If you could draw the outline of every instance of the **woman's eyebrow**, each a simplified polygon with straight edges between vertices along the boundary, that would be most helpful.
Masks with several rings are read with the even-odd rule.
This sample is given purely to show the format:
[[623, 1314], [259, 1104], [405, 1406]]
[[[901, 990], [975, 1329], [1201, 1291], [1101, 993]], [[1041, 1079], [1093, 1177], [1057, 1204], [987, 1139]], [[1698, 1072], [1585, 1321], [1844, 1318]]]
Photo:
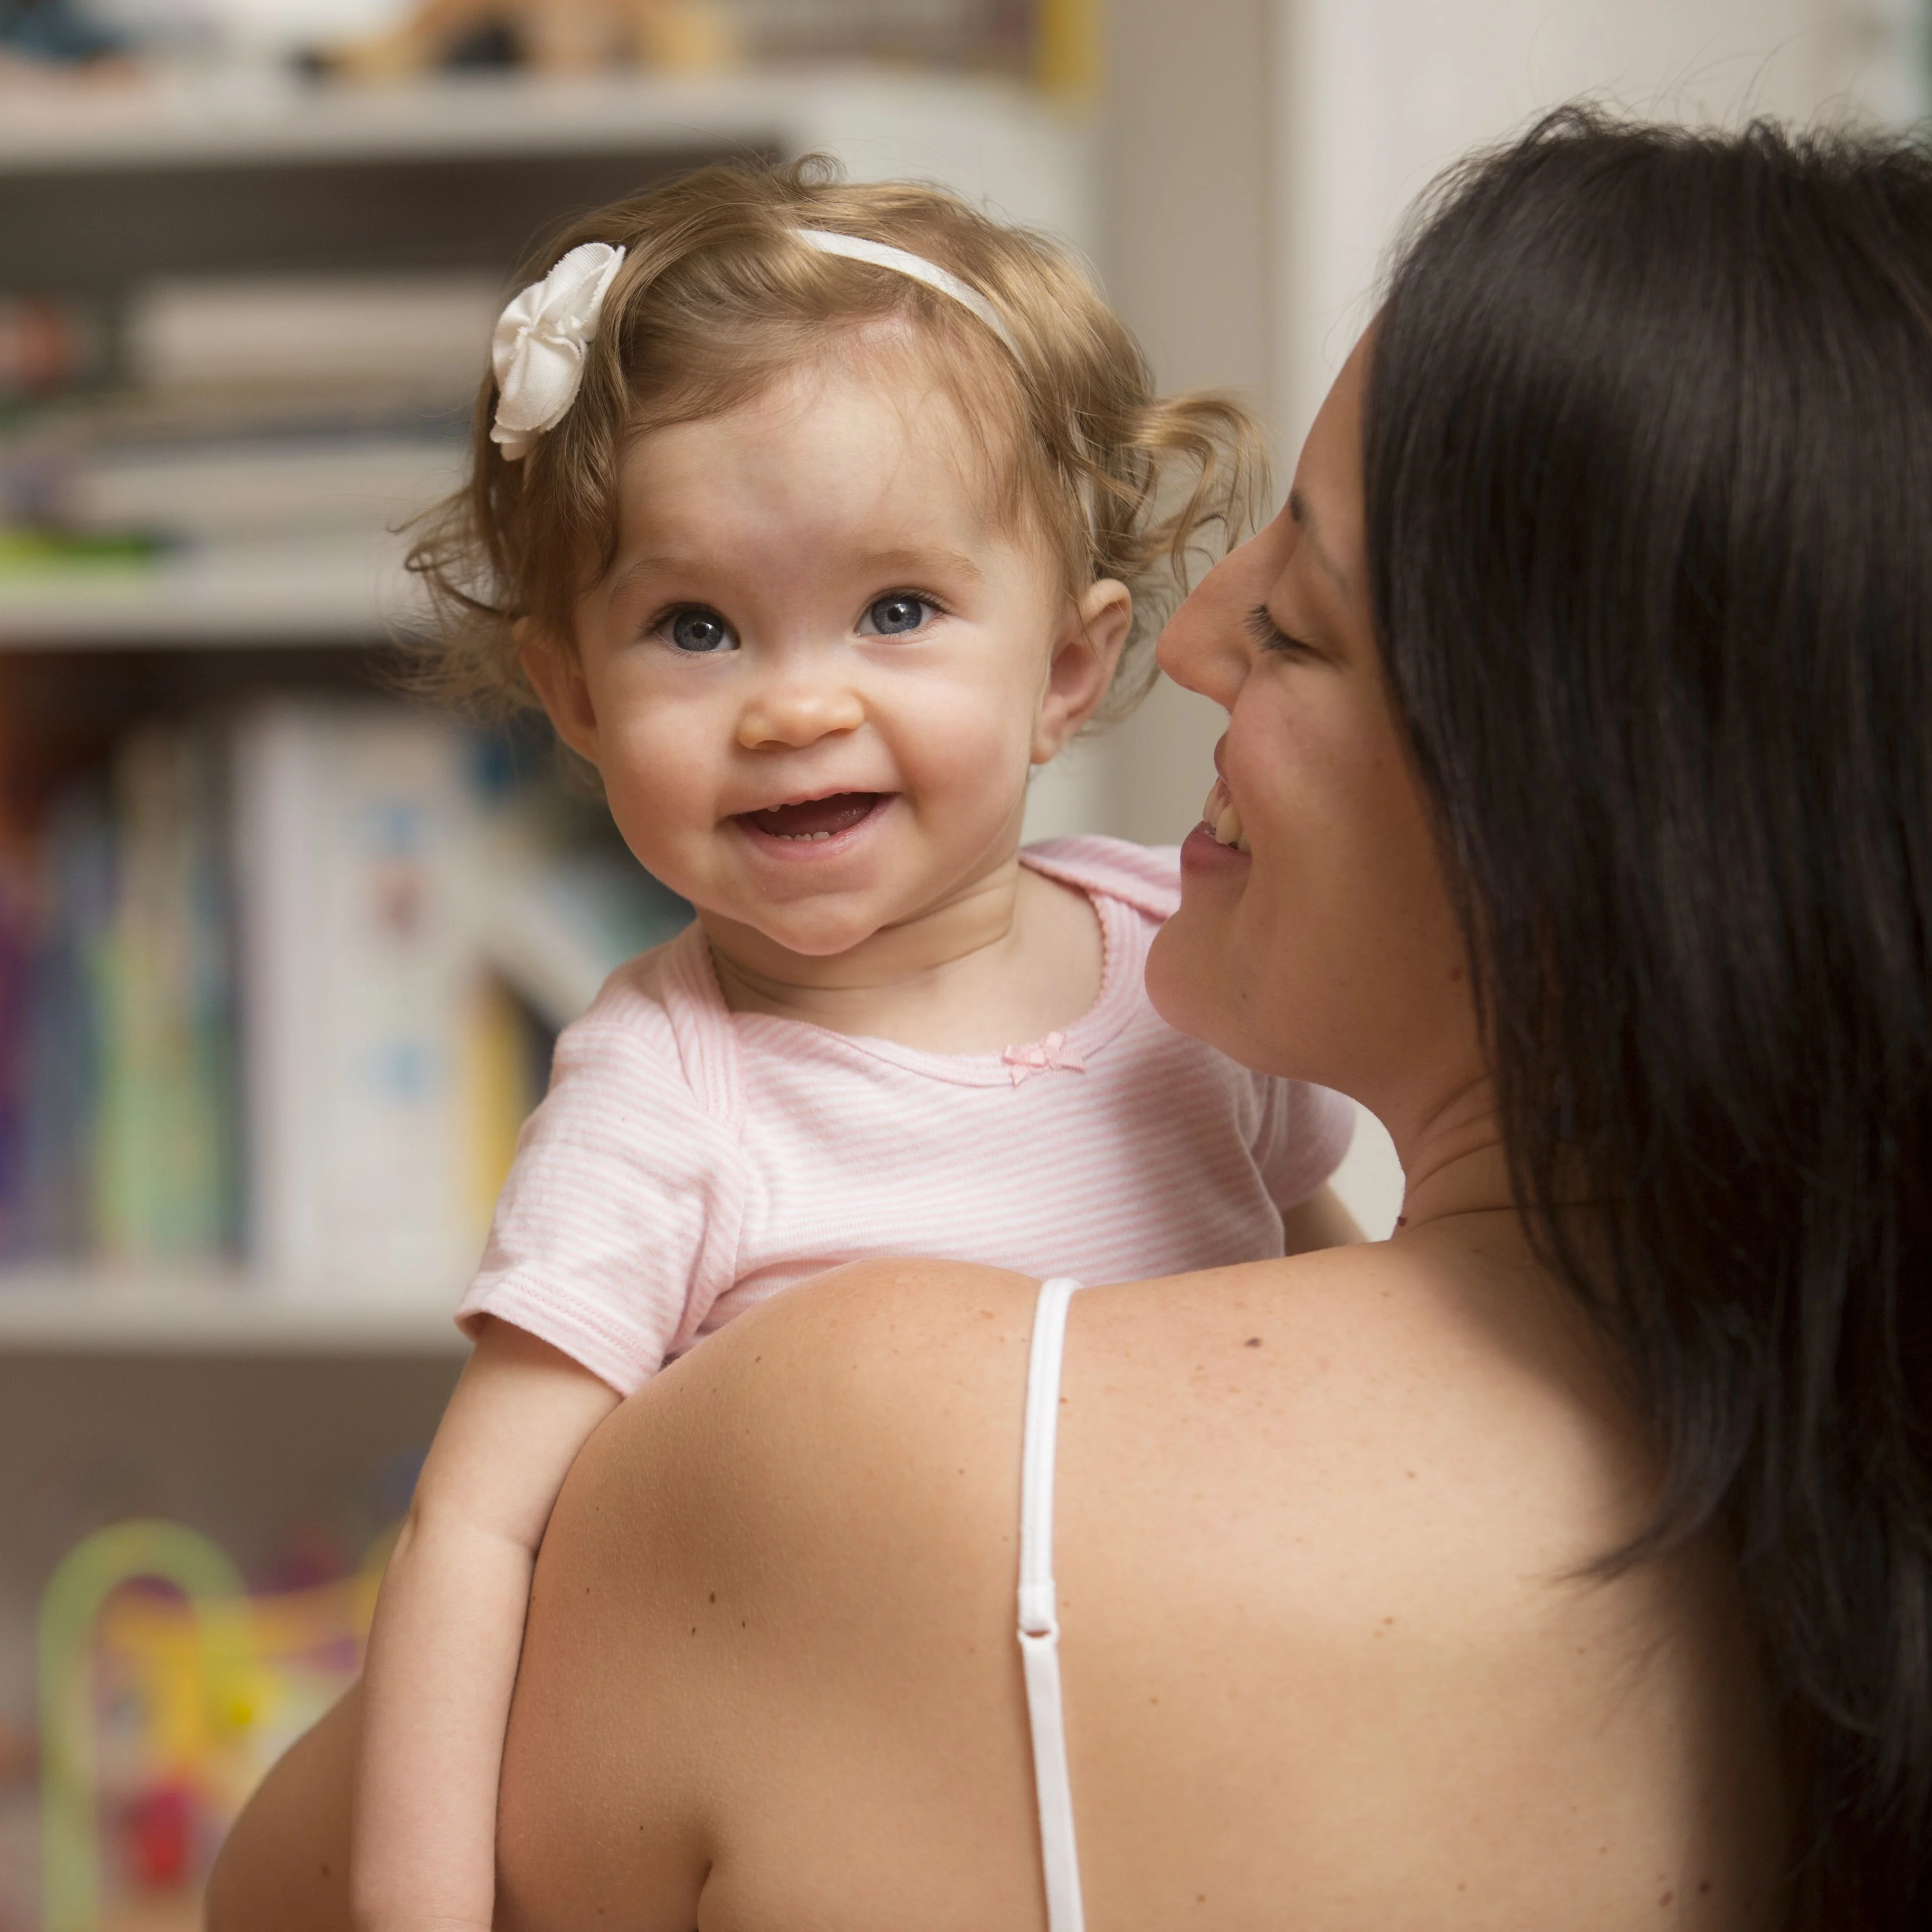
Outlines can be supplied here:
[[1350, 590], [1347, 578], [1323, 543], [1313, 509], [1299, 488], [1291, 488], [1286, 506], [1291, 518], [1308, 544], [1315, 559], [1345, 596]]

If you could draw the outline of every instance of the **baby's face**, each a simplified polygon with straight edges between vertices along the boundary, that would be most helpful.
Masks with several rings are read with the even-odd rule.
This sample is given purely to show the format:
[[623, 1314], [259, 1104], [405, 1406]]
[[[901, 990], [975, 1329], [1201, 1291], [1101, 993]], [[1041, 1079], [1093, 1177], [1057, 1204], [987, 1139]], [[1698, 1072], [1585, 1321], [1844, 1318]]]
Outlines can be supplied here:
[[1055, 698], [1055, 646], [1079, 620], [1050, 557], [1003, 528], [992, 512], [971, 431], [949, 399], [902, 358], [880, 357], [813, 367], [731, 413], [639, 435], [622, 462], [620, 535], [614, 567], [576, 607], [578, 729], [552, 704], [560, 729], [599, 768], [616, 823], [641, 863], [711, 917], [752, 927], [790, 952], [824, 958], [939, 908], [1012, 857], [1030, 766], [1052, 756], [1073, 728]]

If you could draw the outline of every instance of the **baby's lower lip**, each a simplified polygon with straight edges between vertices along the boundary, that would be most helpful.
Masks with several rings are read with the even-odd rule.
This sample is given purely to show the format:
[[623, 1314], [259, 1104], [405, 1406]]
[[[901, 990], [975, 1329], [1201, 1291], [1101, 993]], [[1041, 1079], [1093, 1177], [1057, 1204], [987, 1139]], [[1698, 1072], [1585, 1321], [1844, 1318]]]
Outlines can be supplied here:
[[795, 804], [736, 814], [737, 821], [746, 828], [772, 838], [800, 844], [827, 842], [856, 827], [872, 815], [890, 795], [868, 792], [848, 792]]

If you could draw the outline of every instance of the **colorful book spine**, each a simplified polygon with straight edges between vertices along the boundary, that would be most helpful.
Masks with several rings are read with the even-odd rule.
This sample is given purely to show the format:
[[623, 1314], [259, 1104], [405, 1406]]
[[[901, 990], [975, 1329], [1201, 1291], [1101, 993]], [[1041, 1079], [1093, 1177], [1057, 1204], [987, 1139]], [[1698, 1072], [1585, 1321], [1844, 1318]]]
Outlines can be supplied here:
[[464, 1102], [464, 1036], [479, 973], [460, 890], [473, 814], [460, 736], [400, 706], [284, 703], [264, 706], [238, 722], [233, 740], [239, 950], [244, 993], [243, 1033], [250, 1257], [272, 1291], [298, 1297], [447, 1298], [479, 1251]]
[[224, 1252], [232, 1240], [235, 1187], [231, 1090], [232, 1018], [219, 774], [207, 743], [190, 730], [164, 724], [135, 733], [116, 758], [112, 791], [116, 844], [112, 907], [98, 964], [101, 1058], [94, 1180], [94, 1220], [99, 1250], [111, 1261], [131, 1264], [200, 1262]]
[[18, 1252], [37, 1258], [76, 1258], [93, 1249], [93, 1166], [104, 1042], [100, 1016], [108, 936], [112, 920], [115, 873], [112, 821], [102, 775], [88, 773], [64, 790], [43, 827], [37, 867], [38, 919], [29, 972], [22, 1047], [23, 1222]]
[[69, 1258], [140, 1270], [238, 1261], [268, 1294], [448, 1305], [476, 1258], [524, 1120], [542, 1093], [555, 1030], [576, 1016], [622, 959], [675, 932], [688, 912], [619, 853], [573, 847], [518, 782], [490, 784], [480, 741], [394, 701], [287, 698], [210, 718], [142, 724], [57, 796], [32, 836], [0, 836], [0, 1262]]

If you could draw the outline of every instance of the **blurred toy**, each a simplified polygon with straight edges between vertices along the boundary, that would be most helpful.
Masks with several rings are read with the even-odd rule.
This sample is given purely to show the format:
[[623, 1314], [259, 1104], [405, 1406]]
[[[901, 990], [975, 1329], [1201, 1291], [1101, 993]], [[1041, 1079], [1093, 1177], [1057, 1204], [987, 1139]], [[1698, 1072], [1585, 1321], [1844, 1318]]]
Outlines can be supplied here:
[[688, 72], [725, 67], [737, 56], [736, 38], [724, 14], [707, 0], [422, 0], [409, 18], [392, 32], [319, 50], [314, 62], [324, 73], [356, 80], [391, 80], [452, 68], [526, 67], [548, 75], [579, 74], [614, 66], [635, 65]]
[[196, 1923], [198, 1886], [226, 1826], [268, 1764], [345, 1689], [358, 1668], [388, 1539], [381, 1539], [359, 1574], [305, 1588], [250, 1598], [229, 1558], [208, 1540], [180, 1526], [151, 1520], [120, 1524], [92, 1535], [68, 1556], [49, 1583], [39, 1618], [45, 1932], [104, 1932], [132, 1913], [142, 1923]]

